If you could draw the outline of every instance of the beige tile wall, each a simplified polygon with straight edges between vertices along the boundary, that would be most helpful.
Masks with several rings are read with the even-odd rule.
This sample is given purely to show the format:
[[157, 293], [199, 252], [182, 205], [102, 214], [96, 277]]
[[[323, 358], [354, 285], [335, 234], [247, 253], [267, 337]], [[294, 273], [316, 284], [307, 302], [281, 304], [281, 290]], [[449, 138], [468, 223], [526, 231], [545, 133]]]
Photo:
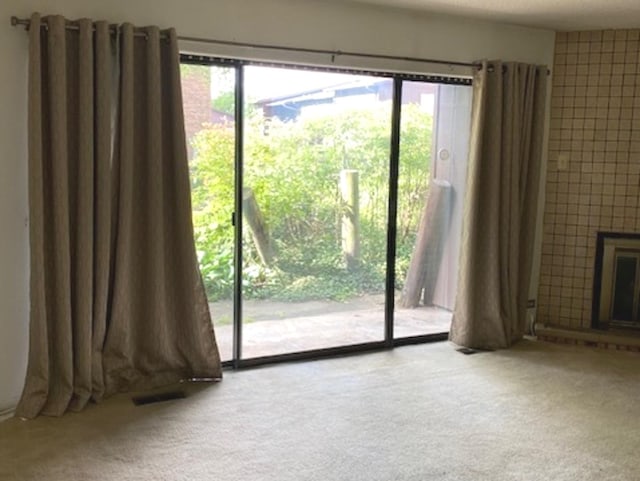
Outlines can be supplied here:
[[[640, 190], [640, 75], [640, 29], [558, 33], [556, 37], [555, 58], [553, 67], [549, 159], [546, 188], [542, 258], [538, 299], [538, 320], [547, 324], [572, 328], [590, 327], [595, 245], [597, 231], [640, 232], [639, 194]], [[566, 169], [562, 168], [566, 158]]]

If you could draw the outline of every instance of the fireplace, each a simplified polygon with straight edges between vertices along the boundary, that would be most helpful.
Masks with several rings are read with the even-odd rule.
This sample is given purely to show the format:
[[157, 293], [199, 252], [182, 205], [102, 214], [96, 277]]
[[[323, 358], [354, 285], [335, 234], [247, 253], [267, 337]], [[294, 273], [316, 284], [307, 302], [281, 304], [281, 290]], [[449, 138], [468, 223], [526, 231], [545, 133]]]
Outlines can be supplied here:
[[599, 232], [597, 236], [593, 294], [592, 327], [598, 329], [608, 329], [612, 328], [640, 330], [640, 234]]

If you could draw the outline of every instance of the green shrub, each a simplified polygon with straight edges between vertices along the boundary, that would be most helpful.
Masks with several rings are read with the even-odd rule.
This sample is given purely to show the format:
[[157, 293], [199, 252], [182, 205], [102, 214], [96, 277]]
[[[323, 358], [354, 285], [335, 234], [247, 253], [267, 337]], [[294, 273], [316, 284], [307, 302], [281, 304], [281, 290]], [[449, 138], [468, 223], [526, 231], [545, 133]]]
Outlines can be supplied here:
[[[367, 292], [383, 292], [386, 259], [389, 159], [390, 108], [388, 103], [382, 103], [373, 108], [357, 109], [284, 123], [271, 119], [266, 127], [259, 114], [252, 115], [245, 126], [244, 185], [252, 188], [274, 242], [277, 255], [274, 264], [268, 267], [262, 265], [246, 227], [243, 242], [243, 294], [248, 298], [267, 298], [287, 300], [325, 299], [344, 300]], [[212, 125], [197, 134], [193, 144], [196, 154], [191, 164], [194, 229], [203, 278], [211, 301], [230, 298], [233, 287], [233, 228], [230, 221], [234, 203], [234, 130], [229, 126]], [[403, 111], [397, 235], [397, 279], [404, 278], [415, 239], [415, 233], [427, 190], [431, 148], [431, 117], [415, 105], [403, 105]], [[357, 272], [347, 272], [343, 264], [340, 226], [343, 208], [338, 186], [341, 169], [359, 170], [361, 263]]]

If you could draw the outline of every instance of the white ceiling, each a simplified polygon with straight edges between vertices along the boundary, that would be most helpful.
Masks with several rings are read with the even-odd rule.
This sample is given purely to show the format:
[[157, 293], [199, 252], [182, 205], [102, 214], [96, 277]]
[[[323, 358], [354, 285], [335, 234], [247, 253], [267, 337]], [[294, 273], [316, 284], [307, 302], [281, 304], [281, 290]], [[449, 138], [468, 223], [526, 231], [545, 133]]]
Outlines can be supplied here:
[[640, 28], [640, 0], [331, 0], [336, 2], [373, 4], [429, 13], [460, 15], [481, 19], [560, 31], [569, 31], [616, 28]]

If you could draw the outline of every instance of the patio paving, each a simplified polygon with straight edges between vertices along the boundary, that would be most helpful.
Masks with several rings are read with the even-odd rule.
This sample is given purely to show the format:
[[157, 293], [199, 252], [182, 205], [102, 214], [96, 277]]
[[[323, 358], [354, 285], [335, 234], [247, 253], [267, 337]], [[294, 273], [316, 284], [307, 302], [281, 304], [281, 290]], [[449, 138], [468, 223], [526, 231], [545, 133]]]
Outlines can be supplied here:
[[[250, 358], [384, 340], [384, 295], [357, 297], [347, 302], [325, 301], [313, 301], [293, 303], [263, 300], [243, 302], [244, 321], [242, 332], [243, 339], [242, 358]], [[436, 307], [422, 306], [414, 309], [395, 308], [394, 334], [395, 338], [449, 332], [452, 312]], [[231, 360], [232, 346], [232, 325], [228, 322], [232, 315], [232, 305], [229, 301], [210, 304], [219, 349], [223, 360]]]

